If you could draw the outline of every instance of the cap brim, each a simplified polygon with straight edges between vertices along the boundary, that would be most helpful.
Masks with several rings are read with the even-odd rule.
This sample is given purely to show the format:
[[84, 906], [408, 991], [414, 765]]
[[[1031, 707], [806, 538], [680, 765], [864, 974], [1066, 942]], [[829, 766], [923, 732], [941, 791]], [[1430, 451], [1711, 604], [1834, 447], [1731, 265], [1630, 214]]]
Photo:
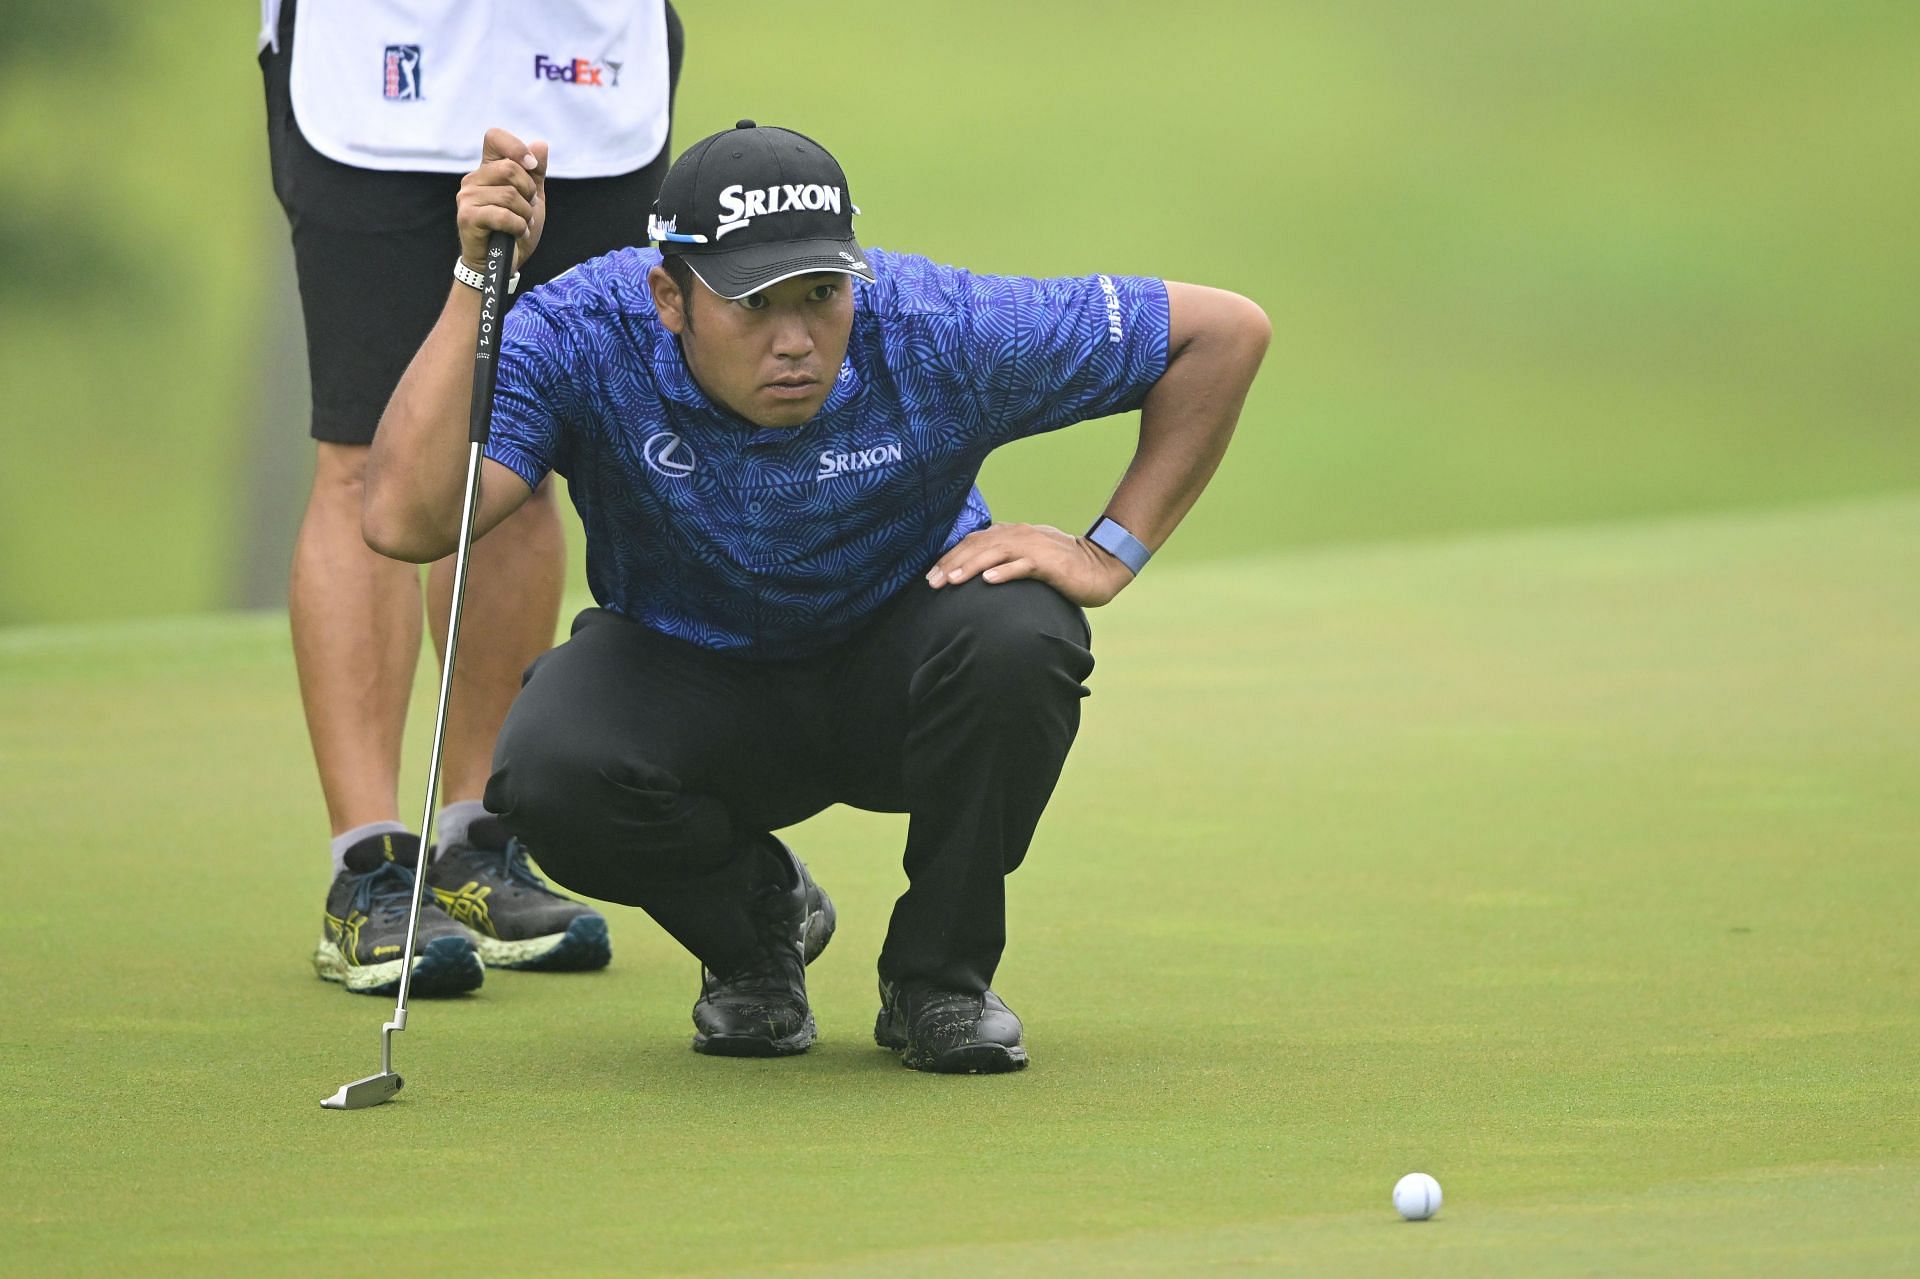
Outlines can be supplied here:
[[837, 239], [830, 238], [763, 243], [718, 250], [684, 250], [678, 254], [713, 293], [732, 301], [797, 276], [823, 272], [840, 273], [874, 283], [874, 275], [861, 248], [853, 238]]

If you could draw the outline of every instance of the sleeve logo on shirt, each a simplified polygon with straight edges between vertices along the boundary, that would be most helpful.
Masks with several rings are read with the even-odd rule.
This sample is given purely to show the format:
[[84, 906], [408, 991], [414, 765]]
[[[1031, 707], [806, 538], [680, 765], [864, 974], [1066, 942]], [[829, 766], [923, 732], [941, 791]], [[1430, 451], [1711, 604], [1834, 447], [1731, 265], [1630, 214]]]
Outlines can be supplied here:
[[670, 478], [682, 478], [692, 473], [698, 462], [693, 450], [677, 433], [659, 432], [647, 438], [642, 449], [644, 459], [651, 469]]
[[421, 46], [416, 44], [385, 45], [384, 55], [383, 98], [394, 101], [422, 100]]
[[1097, 278], [1104, 295], [1109, 339], [1110, 343], [1120, 343], [1124, 341], [1125, 335], [1122, 320], [1122, 309], [1116, 285], [1109, 276], [1102, 274]]
[[823, 451], [818, 456], [819, 469], [814, 477], [819, 481], [835, 478], [840, 475], [885, 467], [901, 461], [903, 457], [903, 447], [895, 441], [852, 452]]
[[[534, 78], [571, 84], [580, 87], [617, 87], [623, 63], [610, 60], [597, 64], [585, 58], [558, 60], [549, 59], [543, 54], [536, 54], [533, 67]], [[610, 72], [610, 78], [603, 78]]]

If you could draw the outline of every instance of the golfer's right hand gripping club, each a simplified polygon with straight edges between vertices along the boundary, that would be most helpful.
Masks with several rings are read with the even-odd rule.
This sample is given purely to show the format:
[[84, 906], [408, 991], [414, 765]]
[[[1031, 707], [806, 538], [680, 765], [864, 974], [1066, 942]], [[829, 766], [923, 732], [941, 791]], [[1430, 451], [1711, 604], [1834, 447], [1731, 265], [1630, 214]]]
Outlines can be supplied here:
[[456, 558], [448, 634], [433, 735], [424, 809], [420, 827], [422, 833], [421, 862], [416, 866], [395, 1010], [381, 1031], [381, 1070], [376, 1074], [343, 1085], [335, 1094], [321, 1102], [324, 1108], [342, 1110], [370, 1108], [394, 1098], [404, 1081], [392, 1068], [392, 1036], [406, 1027], [407, 1007], [426, 872], [426, 833], [430, 828], [439, 776], [479, 487], [481, 459], [490, 431], [502, 314], [514, 252], [514, 241], [507, 232], [494, 232], [489, 238], [476, 349], [469, 433], [469, 458]]

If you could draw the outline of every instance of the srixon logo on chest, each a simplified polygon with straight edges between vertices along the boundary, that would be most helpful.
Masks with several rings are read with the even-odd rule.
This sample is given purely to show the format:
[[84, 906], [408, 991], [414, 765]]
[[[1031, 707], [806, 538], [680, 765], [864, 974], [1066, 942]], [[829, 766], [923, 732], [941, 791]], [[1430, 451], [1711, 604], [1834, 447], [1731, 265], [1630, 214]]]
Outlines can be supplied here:
[[819, 466], [815, 478], [822, 481], [847, 474], [882, 468], [903, 460], [903, 448], [898, 442], [888, 442], [871, 447], [849, 452], [822, 451], [818, 457]]

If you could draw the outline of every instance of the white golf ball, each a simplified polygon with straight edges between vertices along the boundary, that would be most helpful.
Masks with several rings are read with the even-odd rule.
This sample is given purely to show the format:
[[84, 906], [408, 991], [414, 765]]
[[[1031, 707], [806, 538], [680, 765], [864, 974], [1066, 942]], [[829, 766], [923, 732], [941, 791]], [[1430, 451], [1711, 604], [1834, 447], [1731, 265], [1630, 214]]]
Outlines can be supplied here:
[[1426, 1173], [1414, 1172], [1402, 1177], [1394, 1186], [1392, 1196], [1394, 1206], [1404, 1218], [1411, 1221], [1426, 1220], [1438, 1212], [1442, 1204], [1442, 1190], [1436, 1179]]

